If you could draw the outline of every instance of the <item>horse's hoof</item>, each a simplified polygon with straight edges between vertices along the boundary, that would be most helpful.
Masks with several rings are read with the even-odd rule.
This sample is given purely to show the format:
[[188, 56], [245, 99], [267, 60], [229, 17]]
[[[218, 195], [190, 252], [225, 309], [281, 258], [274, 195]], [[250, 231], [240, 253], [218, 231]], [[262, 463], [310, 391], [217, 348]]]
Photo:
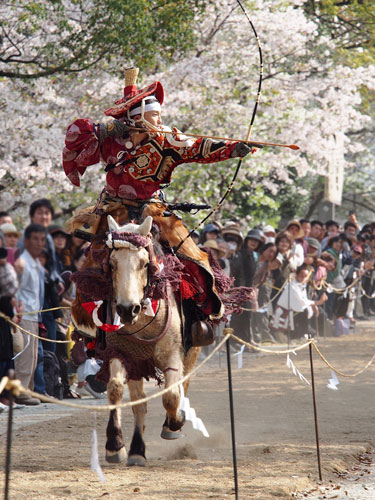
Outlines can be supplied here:
[[128, 457], [127, 464], [125, 465], [130, 466], [139, 466], [144, 467], [146, 464], [146, 458], [140, 455], [133, 455]]
[[109, 463], [120, 463], [124, 461], [126, 457], [126, 450], [124, 446], [117, 451], [114, 451], [106, 450], [105, 460]]
[[170, 430], [168, 427], [164, 426], [162, 428], [161, 435], [160, 433], [161, 438], [168, 440], [175, 440], [180, 438], [184, 436], [181, 432], [181, 430], [175, 431]]

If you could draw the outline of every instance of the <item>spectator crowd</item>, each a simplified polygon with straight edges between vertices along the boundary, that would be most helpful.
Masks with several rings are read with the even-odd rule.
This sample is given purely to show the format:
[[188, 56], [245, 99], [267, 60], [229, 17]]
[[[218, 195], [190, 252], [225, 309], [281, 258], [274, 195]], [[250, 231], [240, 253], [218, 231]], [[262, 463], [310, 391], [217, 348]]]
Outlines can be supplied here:
[[[359, 226], [353, 212], [346, 222], [294, 219], [280, 229], [267, 224], [255, 226], [246, 231], [240, 221], [214, 222], [205, 226], [200, 233], [196, 231], [191, 235], [197, 245], [214, 253], [223, 271], [233, 278], [233, 285], [251, 287], [256, 290], [257, 299], [250, 303], [244, 303], [241, 314], [233, 314], [229, 319], [230, 325], [238, 337], [254, 345], [304, 341], [306, 336], [325, 335], [341, 335], [349, 333], [359, 319], [364, 320], [375, 314], [375, 223]], [[67, 232], [63, 226], [54, 224], [54, 209], [48, 198], [33, 201], [29, 209], [30, 223], [20, 232], [7, 212], [0, 212], [0, 311], [21, 328], [17, 328], [0, 316], [0, 379], [12, 368], [24, 387], [57, 398], [78, 398], [83, 395], [102, 396], [106, 387], [94, 378], [100, 366], [91, 356], [85, 344], [76, 332], [72, 356], [68, 356], [67, 343], [71, 331], [69, 307], [75, 296], [75, 285], [70, 280], [71, 274], [83, 267], [88, 243]], [[40, 404], [40, 399], [23, 394], [16, 398], [16, 406]], [[5, 411], [9, 405], [8, 394], [4, 391], [0, 396], [0, 412]], [[76, 385], [71, 385], [76, 372]]]
[[[32, 203], [29, 208], [30, 224], [20, 233], [7, 212], [0, 212], [0, 311], [20, 327], [18, 328], [11, 324], [4, 317], [0, 317], [0, 379], [11, 369], [15, 369], [15, 377], [20, 380], [23, 386], [40, 394], [59, 398], [79, 398], [83, 395], [92, 395], [99, 398], [105, 391], [105, 385], [96, 381], [94, 376], [100, 368], [96, 361], [86, 356], [86, 348], [80, 338], [75, 338], [81, 351], [79, 362], [74, 363], [74, 355], [69, 363], [67, 344], [70, 326], [70, 314], [68, 309], [75, 297], [75, 286], [70, 280], [70, 275], [81, 268], [84, 262], [87, 243], [66, 232], [62, 226], [53, 224], [54, 209], [49, 199], [40, 199]], [[16, 398], [16, 408], [26, 405], [36, 405], [40, 403], [39, 399], [22, 394]], [[9, 405], [8, 393], [4, 391], [0, 396], [0, 412], [5, 411]], [[73, 388], [71, 383], [76, 372], [78, 376], [77, 383]]]

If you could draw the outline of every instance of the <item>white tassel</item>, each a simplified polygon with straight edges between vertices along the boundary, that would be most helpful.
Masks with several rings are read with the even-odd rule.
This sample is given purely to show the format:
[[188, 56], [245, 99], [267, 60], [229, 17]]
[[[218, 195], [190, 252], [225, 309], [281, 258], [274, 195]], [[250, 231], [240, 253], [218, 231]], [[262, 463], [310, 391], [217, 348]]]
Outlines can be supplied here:
[[338, 390], [337, 384], [338, 385], [340, 383], [334, 371], [332, 369], [331, 372], [331, 377], [327, 386], [330, 389], [334, 390]]
[[239, 351], [234, 354], [234, 356], [237, 356], [238, 365], [238, 369], [241, 369], [243, 365], [243, 354], [245, 347], [245, 345], [242, 345]]
[[[94, 472], [96, 471], [98, 475], [99, 479], [102, 483], [105, 482], [105, 477], [99, 463], [98, 446], [98, 441], [96, 428], [93, 429], [92, 439], [92, 443], [91, 464], [91, 471]], [[96, 421], [96, 414], [95, 416], [95, 423]]]
[[[304, 376], [295, 366], [288, 353], [287, 355], [287, 362], [286, 364], [288, 368], [292, 369], [294, 375], [299, 377], [301, 381], [305, 382], [308, 385], [310, 385], [310, 383]], [[294, 355], [297, 355], [297, 353], [293, 351], [292, 351]]]
[[189, 399], [184, 396], [184, 392], [182, 384], [180, 384], [180, 402], [179, 409], [182, 409], [185, 413], [185, 419], [191, 421], [192, 425], [195, 430], [199, 430], [205, 437], [209, 437], [207, 430], [202, 420], [196, 416], [196, 412], [195, 412], [194, 408], [190, 407], [190, 403]]

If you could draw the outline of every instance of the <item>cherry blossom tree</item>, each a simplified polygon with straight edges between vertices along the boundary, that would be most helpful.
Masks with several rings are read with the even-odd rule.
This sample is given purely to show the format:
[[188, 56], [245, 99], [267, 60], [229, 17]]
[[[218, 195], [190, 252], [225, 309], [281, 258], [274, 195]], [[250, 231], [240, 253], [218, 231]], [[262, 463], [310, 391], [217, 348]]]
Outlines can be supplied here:
[[[360, 133], [371, 121], [370, 113], [362, 109], [363, 89], [375, 90], [375, 68], [370, 63], [365, 66], [346, 65], [336, 57], [336, 42], [319, 29], [319, 20], [307, 15], [303, 0], [259, 0], [245, 3], [261, 40], [264, 64], [262, 93], [251, 136], [252, 140], [300, 145], [298, 152], [283, 148], [265, 148], [245, 158], [233, 191], [219, 217], [237, 216], [249, 222], [267, 220], [277, 223], [279, 219], [280, 196], [287, 191], [302, 206], [316, 175], [324, 175], [333, 153], [332, 138], [338, 130], [344, 136], [345, 168], [353, 168], [359, 155], [364, 154], [366, 145]], [[83, 72], [73, 78], [56, 76], [40, 79], [31, 84], [7, 79], [0, 80], [2, 127], [0, 157], [0, 203], [3, 208], [25, 211], [25, 205], [38, 196], [50, 196], [59, 207], [67, 212], [79, 205], [88, 205], [95, 200], [104, 184], [103, 170], [99, 165], [88, 169], [83, 178], [81, 188], [73, 188], [65, 178], [61, 166], [61, 154], [66, 127], [77, 117], [90, 117], [98, 122], [104, 119], [103, 110], [109, 107], [122, 93], [123, 84], [120, 73], [115, 78], [102, 67]], [[157, 72], [142, 75], [144, 84], [157, 80], [163, 81], [166, 94], [163, 115], [164, 122], [185, 132], [245, 139], [255, 99], [259, 72], [258, 49], [249, 25], [235, 0], [208, 1], [204, 15], [197, 18], [194, 26], [196, 41], [195, 49], [177, 61], [159, 60]], [[214, 204], [227, 188], [236, 164], [234, 159], [213, 166], [192, 164], [176, 168], [172, 185], [165, 190], [170, 201], [206, 201]]]

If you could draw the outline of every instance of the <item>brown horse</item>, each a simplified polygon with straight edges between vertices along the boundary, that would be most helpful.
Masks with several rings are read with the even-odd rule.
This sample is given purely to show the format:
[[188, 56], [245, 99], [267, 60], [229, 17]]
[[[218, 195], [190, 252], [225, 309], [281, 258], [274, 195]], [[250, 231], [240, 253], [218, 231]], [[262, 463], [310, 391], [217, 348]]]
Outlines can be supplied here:
[[[155, 311], [151, 308], [150, 300], [146, 296], [150, 291], [150, 270], [164, 265], [156, 260], [153, 243], [150, 233], [153, 218], [148, 216], [141, 225], [129, 223], [121, 226], [109, 214], [108, 219], [109, 232], [106, 243], [110, 250], [109, 263], [112, 275], [113, 288], [112, 311], [115, 323], [121, 322], [118, 330], [106, 334], [107, 352], [103, 367], [107, 369], [107, 391], [109, 403], [116, 405], [122, 403], [124, 384], [127, 379], [131, 402], [145, 397], [142, 377], [156, 374], [159, 380], [164, 379], [165, 389], [190, 372], [200, 351], [200, 347], [192, 347], [185, 356], [182, 344], [182, 321], [172, 288], [167, 282], [165, 286], [165, 297], [154, 303]], [[166, 413], [166, 418], [160, 436], [166, 439], [176, 439], [179, 435], [185, 419], [183, 412], [179, 409], [180, 393], [177, 385], [161, 397]], [[107, 428], [106, 457], [107, 462], [117, 463], [123, 461], [126, 456], [126, 451], [121, 429], [121, 409], [110, 410], [110, 416]], [[134, 431], [128, 455], [127, 465], [145, 465], [144, 421], [147, 410], [146, 402], [132, 407], [134, 418]], [[188, 381], [183, 384], [185, 395], [188, 387]]]

